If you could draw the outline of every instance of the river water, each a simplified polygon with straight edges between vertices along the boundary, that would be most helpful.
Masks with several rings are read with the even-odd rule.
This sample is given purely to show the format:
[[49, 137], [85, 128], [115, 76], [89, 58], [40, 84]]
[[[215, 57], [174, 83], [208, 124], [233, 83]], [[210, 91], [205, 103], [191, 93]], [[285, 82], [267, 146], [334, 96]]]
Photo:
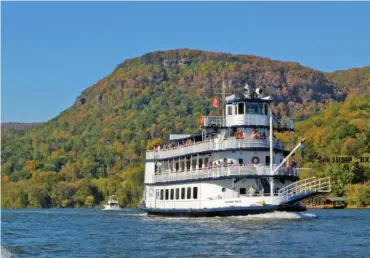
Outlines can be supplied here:
[[311, 210], [301, 213], [293, 213], [279, 212], [268, 214], [219, 218], [173, 218], [149, 217], [144, 213], [135, 209], [124, 209], [120, 211], [104, 211], [96, 209], [46, 209], [42, 210], [1, 210], [1, 243], [2, 257], [168, 257], [319, 257], [370, 257], [370, 210], [351, 209], [339, 210]]

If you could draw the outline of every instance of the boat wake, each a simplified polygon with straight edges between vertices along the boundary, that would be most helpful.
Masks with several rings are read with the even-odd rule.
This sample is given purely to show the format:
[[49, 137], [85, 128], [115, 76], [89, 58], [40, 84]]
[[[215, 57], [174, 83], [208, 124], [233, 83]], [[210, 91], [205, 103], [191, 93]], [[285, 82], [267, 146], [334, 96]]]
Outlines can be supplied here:
[[4, 247], [2, 245], [1, 248], [1, 258], [12, 258], [17, 257], [17, 256], [13, 254], [8, 250]]
[[284, 212], [276, 211], [272, 213], [257, 214], [253, 215], [241, 216], [235, 216], [231, 217], [234, 218], [245, 220], [291, 220], [310, 219], [316, 218], [318, 217], [314, 214], [310, 213], [300, 213]]

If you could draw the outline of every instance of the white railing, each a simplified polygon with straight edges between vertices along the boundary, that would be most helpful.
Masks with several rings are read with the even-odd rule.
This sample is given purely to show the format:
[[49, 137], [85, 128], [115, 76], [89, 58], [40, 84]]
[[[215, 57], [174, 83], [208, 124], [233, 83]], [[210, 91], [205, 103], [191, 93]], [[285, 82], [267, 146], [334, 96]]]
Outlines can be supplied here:
[[[146, 151], [146, 159], [162, 159], [169, 158], [177, 156], [186, 155], [194, 153], [217, 150], [223, 150], [239, 148], [254, 147], [269, 147], [269, 141], [265, 139], [266, 140], [235, 139], [237, 138], [233, 137], [222, 140], [217, 139], [199, 142], [193, 144], [187, 145], [181, 145], [176, 147], [164, 149], [157, 151]], [[280, 149], [284, 149], [284, 145], [279, 142], [274, 142], [274, 148]]]
[[331, 190], [330, 177], [323, 178], [317, 179], [315, 177], [311, 177], [313, 178], [310, 178], [298, 181], [280, 189], [277, 194], [281, 197], [282, 202], [287, 201], [290, 199], [288, 198], [304, 193], [314, 192], [329, 193]]
[[[198, 170], [183, 171], [179, 171], [172, 173], [166, 173], [158, 174], [154, 175], [153, 181], [154, 183], [163, 182], [174, 181], [195, 179], [206, 178], [216, 178], [226, 176], [251, 175], [271, 175], [271, 171], [269, 166], [237, 165], [227, 165], [229, 166], [219, 167], [215, 166], [207, 168], [203, 168]], [[297, 170], [290, 170], [289, 172], [282, 168], [275, 173], [275, 175], [284, 175], [297, 176]], [[277, 166], [278, 165], [273, 165], [273, 171]]]

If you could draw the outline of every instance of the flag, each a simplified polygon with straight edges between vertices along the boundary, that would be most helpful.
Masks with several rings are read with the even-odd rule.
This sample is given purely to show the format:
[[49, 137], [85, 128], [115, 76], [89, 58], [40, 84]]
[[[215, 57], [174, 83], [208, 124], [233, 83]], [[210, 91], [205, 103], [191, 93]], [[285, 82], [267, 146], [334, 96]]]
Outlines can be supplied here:
[[204, 116], [201, 116], [200, 120], [200, 124], [203, 125], [204, 125]]
[[213, 107], [218, 108], [219, 107], [219, 103], [216, 96], [215, 96], [213, 100]]

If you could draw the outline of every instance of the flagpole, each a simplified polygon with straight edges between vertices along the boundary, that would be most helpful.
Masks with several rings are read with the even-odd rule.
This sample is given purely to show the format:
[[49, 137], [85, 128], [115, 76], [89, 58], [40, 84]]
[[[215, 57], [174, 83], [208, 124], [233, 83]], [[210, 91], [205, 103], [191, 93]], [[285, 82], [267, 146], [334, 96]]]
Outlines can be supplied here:
[[225, 90], [225, 81], [223, 78], [222, 89], [222, 106], [223, 104], [222, 109], [223, 121], [223, 125], [224, 127], [226, 123], [225, 104], [226, 104], [225, 97], [226, 99], [225, 93], [226, 95]]

